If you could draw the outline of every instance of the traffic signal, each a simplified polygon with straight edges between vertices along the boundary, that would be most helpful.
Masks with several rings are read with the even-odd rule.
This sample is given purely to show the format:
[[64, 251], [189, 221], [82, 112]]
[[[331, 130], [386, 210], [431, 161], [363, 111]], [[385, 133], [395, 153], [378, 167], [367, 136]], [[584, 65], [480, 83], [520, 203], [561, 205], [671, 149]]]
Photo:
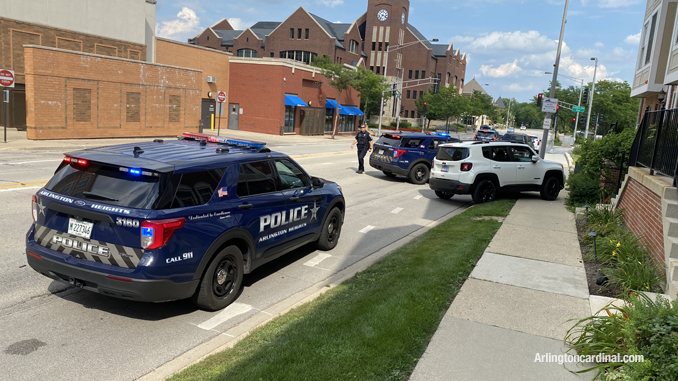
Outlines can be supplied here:
[[572, 128], [574, 129], [576, 122], [576, 117], [573, 117], [572, 120]]
[[401, 114], [404, 113], [404, 107], [405, 106], [401, 105], [400, 112]]
[[397, 93], [397, 85], [395, 82], [393, 85], [393, 96], [395, 97]]
[[425, 117], [427, 110], [427, 102], [424, 102], [423, 105], [423, 113]]
[[556, 106], [556, 110], [554, 118], [557, 118], [558, 113], [560, 106]]
[[598, 124], [602, 124], [603, 122], [603, 118], [604, 114], [600, 113], [598, 116]]
[[543, 94], [541, 93], [539, 93], [537, 97], [537, 105], [540, 109], [542, 106]]
[[579, 126], [580, 130], [584, 130], [586, 127], [586, 119], [585, 115], [582, 115], [579, 121]]
[[588, 103], [589, 94], [589, 90], [588, 88], [584, 88], [583, 92], [583, 96], [582, 101], [584, 105], [587, 105]]

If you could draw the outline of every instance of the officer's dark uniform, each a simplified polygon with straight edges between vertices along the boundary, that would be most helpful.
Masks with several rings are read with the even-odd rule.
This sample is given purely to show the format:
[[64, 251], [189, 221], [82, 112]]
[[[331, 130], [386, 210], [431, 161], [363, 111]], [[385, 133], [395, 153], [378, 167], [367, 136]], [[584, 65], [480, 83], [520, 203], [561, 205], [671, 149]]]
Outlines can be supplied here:
[[361, 174], [364, 170], [364, 158], [368, 151], [370, 147], [370, 143], [372, 140], [370, 133], [366, 131], [359, 131], [354, 139], [357, 141], [358, 157], [359, 166], [358, 171]]

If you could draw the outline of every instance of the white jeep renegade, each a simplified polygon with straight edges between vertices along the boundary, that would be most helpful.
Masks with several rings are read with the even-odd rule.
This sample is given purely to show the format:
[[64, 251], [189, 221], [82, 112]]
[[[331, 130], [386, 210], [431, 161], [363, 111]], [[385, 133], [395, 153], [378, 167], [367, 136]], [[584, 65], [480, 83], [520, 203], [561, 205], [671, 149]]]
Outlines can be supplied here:
[[448, 199], [455, 194], [471, 194], [475, 203], [489, 202], [494, 200], [499, 189], [517, 191], [539, 191], [543, 200], [555, 200], [564, 186], [565, 178], [562, 164], [552, 161], [541, 159], [528, 145], [507, 141], [489, 142], [475, 141], [440, 145], [431, 169], [429, 184], [439, 198]]

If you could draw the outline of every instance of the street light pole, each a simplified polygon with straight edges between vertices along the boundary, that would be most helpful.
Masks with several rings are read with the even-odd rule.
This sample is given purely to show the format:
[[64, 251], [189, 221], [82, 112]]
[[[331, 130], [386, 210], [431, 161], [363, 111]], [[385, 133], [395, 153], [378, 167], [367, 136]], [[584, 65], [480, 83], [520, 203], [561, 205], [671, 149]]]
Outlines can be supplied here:
[[[588, 115], [587, 117], [585, 134], [584, 138], [588, 140], [588, 133], [591, 114], [592, 103], [595, 90], [595, 85], [597, 69], [598, 61], [597, 57], [592, 57], [591, 60], [595, 60], [594, 74], [593, 77], [592, 88], [589, 99], [588, 111]], [[595, 141], [595, 137], [594, 135], [594, 139]]]
[[509, 99], [509, 104], [507, 114], [506, 125], [508, 129], [509, 123], [510, 109], [511, 103], [511, 99]]
[[[562, 48], [564, 31], [567, 15], [569, 0], [566, 0], [564, 10], [561, 26], [560, 36], [558, 46], [553, 75], [551, 85], [550, 98], [554, 98], [555, 94], [555, 89], [557, 81], [557, 76], [559, 65]], [[543, 136], [542, 140], [543, 144], [541, 145], [540, 156], [542, 159], [545, 157], [546, 149], [548, 142], [548, 138], [549, 128], [543, 128]], [[551, 119], [551, 113], [547, 113], [545, 119]]]

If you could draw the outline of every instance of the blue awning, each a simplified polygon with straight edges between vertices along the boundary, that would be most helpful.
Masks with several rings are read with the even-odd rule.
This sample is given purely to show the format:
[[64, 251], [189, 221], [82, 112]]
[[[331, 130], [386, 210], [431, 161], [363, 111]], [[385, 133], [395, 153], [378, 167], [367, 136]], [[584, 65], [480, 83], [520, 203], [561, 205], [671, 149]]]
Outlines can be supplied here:
[[352, 115], [357, 116], [364, 115], [364, 114], [358, 107], [348, 106], [342, 106], [340, 110], [340, 115]]
[[[336, 100], [328, 99], [326, 101], [326, 108], [329, 109], [336, 109], [337, 107], [337, 102]], [[340, 108], [343, 106], [339, 105]]]
[[307, 107], [307, 105], [302, 99], [295, 95], [285, 94], [285, 106], [306, 107]]

